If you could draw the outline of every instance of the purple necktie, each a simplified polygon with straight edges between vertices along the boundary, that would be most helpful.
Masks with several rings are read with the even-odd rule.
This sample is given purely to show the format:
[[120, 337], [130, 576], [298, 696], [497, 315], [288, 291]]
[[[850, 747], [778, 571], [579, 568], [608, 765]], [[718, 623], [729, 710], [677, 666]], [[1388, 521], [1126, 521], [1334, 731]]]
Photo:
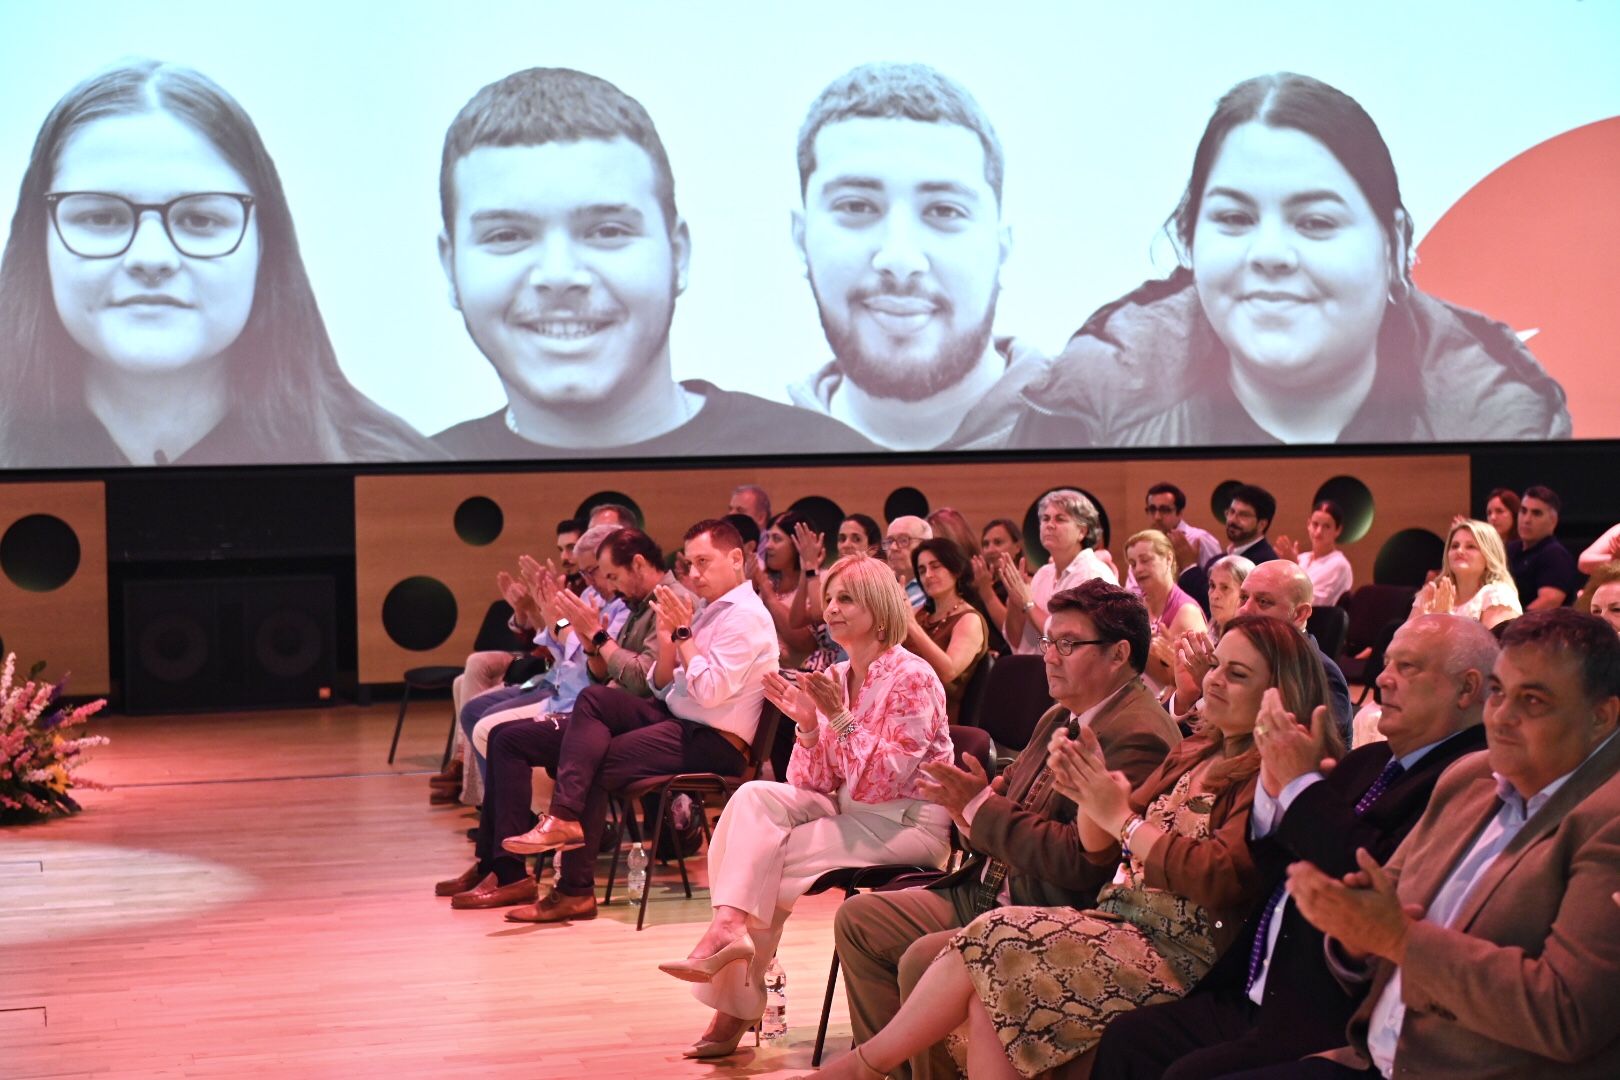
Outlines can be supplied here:
[[[1287, 892], [1286, 877], [1277, 887], [1268, 900], [1258, 925], [1249, 960], [1245, 991], [1252, 989], [1266, 956], [1270, 925]], [[1398, 759], [1391, 758], [1355, 805], [1354, 812], [1357, 817], [1363, 816], [1384, 793], [1406, 771]]]

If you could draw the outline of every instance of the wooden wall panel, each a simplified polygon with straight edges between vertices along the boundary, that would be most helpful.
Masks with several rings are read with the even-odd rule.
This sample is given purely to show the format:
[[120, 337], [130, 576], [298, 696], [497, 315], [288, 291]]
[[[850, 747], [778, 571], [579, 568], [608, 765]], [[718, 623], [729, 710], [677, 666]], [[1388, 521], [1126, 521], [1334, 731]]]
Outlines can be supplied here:
[[[359, 670], [361, 683], [397, 682], [408, 666], [462, 662], [494, 593], [494, 576], [524, 553], [551, 554], [555, 524], [596, 491], [615, 490], [629, 495], [643, 509], [651, 534], [667, 549], [676, 544], [689, 523], [724, 512], [731, 489], [748, 481], [765, 486], [779, 510], [810, 494], [831, 498], [847, 512], [862, 511], [880, 520], [888, 493], [904, 485], [922, 490], [932, 507], [955, 506], [977, 527], [994, 516], [1022, 517], [1033, 500], [1051, 487], [1075, 484], [1097, 495], [1112, 521], [1111, 547], [1119, 561], [1123, 539], [1147, 524], [1143, 510], [1145, 489], [1159, 479], [1170, 479], [1188, 492], [1190, 520], [1223, 536], [1208, 507], [1213, 486], [1230, 478], [1256, 482], [1274, 492], [1279, 502], [1277, 530], [1302, 540], [1312, 494], [1329, 477], [1352, 474], [1367, 484], [1375, 499], [1375, 517], [1369, 536], [1347, 550], [1359, 581], [1371, 580], [1373, 559], [1385, 539], [1400, 528], [1421, 527], [1443, 533], [1454, 509], [1468, 506], [1469, 465], [1467, 457], [1252, 458], [1144, 461], [905, 464], [824, 468], [743, 466], [681, 471], [637, 470], [579, 472], [362, 476], [355, 481]], [[383, 601], [395, 583], [418, 574], [441, 580], [456, 596], [460, 621], [448, 641], [433, 650], [413, 651], [398, 646], [382, 629]], [[454, 530], [455, 510], [473, 495], [491, 498], [504, 510], [505, 528], [493, 544], [476, 548], [461, 541]]]
[[0, 573], [0, 633], [5, 650], [17, 652], [19, 673], [25, 673], [36, 660], [47, 661], [46, 676], [56, 680], [71, 671], [70, 692], [76, 695], [99, 695], [109, 692], [109, 625], [104, 486], [98, 482], [0, 483], [0, 537], [21, 519], [34, 515], [51, 515], [70, 526], [77, 538], [81, 555], [76, 573], [60, 587], [44, 592], [21, 588], [6, 573]]

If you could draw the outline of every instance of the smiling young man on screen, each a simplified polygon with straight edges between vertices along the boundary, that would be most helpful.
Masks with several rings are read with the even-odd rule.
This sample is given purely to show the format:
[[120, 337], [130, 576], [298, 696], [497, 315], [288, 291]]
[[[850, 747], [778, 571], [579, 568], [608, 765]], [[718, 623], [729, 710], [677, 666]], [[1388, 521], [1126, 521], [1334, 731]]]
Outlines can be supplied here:
[[798, 157], [803, 208], [793, 214], [793, 232], [834, 358], [805, 383], [789, 389], [795, 403], [838, 419], [879, 444], [899, 450], [1001, 446], [1013, 425], [1008, 404], [1044, 366], [1044, 358], [1006, 338], [991, 340], [1001, 268], [1011, 249], [1011, 234], [1000, 218], [1004, 156], [997, 134], [976, 101], [958, 84], [923, 64], [874, 63], [858, 67], [831, 83], [812, 104], [799, 134]]
[[687, 226], [676, 211], [672, 171], [656, 129], [642, 105], [603, 79], [567, 69], [535, 68], [515, 73], [480, 90], [459, 113], [446, 135], [440, 178], [444, 229], [438, 244], [454, 307], [461, 312], [472, 340], [494, 366], [508, 398], [507, 407], [440, 432], [434, 440], [456, 458], [471, 459], [539, 457], [734, 454], [742, 450], [792, 452], [872, 448], [865, 440], [832, 419], [695, 380], [673, 380], [668, 339], [677, 296], [685, 289], [691, 242]]

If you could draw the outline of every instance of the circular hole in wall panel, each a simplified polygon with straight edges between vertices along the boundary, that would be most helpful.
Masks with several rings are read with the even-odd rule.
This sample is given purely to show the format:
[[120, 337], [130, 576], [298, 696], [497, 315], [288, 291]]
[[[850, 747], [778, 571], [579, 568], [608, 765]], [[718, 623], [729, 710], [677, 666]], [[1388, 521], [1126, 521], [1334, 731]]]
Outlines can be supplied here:
[[72, 527], [59, 518], [48, 514], [32, 514], [16, 520], [0, 538], [0, 570], [21, 589], [37, 592], [49, 592], [61, 587], [71, 580], [80, 565], [81, 553], [79, 541]]
[[458, 614], [456, 600], [450, 589], [437, 579], [426, 576], [415, 576], [402, 580], [390, 589], [382, 604], [382, 619], [384, 628], [391, 640], [405, 649], [423, 651], [434, 649], [448, 639], [455, 630]]

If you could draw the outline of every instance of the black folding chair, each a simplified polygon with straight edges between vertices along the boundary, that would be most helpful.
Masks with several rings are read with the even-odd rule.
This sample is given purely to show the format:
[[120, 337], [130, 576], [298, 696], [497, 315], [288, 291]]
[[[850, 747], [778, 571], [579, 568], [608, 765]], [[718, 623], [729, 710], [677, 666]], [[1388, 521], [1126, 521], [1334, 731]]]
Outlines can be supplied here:
[[[757, 777], [762, 764], [768, 757], [782, 713], [765, 701], [743, 772], [735, 777], [710, 772], [673, 774], [645, 778], [609, 795], [617, 822], [603, 904], [610, 903], [619, 862], [624, 831], [634, 812], [633, 807], [646, 796], [657, 795], [658, 807], [652, 830], [649, 854], [657, 853], [665, 826], [675, 831], [670, 812], [673, 797], [685, 793], [693, 799], [706, 842], [710, 838], [707, 822], [705, 795], [717, 796], [722, 803], [743, 784]], [[693, 895], [682, 849], [677, 843], [674, 849], [685, 895], [689, 900]], [[636, 926], [638, 932], [643, 927], [650, 890], [643, 888]], [[640, 834], [647, 832], [644, 823]]]
[[[412, 690], [426, 691], [447, 689], [464, 670], [463, 666], [429, 665], [406, 670], [403, 677], [404, 686], [387, 761], [394, 762]], [[508, 624], [514, 611], [504, 600], [496, 600], [487, 610], [474, 641], [471, 652], [504, 651], [515, 653], [527, 651], [528, 644], [512, 633]], [[457, 719], [452, 707], [449, 732], [440, 768], [448, 767]]]

